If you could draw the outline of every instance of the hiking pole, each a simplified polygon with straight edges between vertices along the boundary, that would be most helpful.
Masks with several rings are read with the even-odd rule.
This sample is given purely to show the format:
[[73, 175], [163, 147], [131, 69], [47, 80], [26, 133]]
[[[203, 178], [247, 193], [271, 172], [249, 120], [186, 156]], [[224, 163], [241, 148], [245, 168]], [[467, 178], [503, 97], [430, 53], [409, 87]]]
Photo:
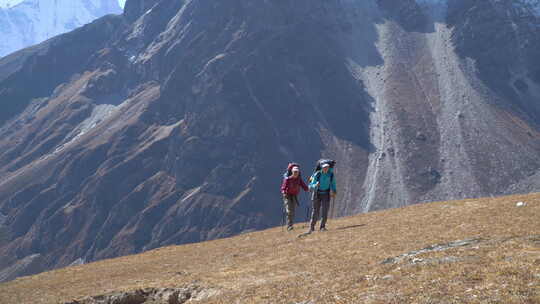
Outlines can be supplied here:
[[[334, 192], [334, 194], [331, 198], [332, 202], [331, 203], [331, 218], [334, 219], [335, 215], [334, 211], [335, 209], [335, 202], [336, 192]], [[337, 168], [335, 168], [333, 174], [336, 174], [337, 172]], [[334, 180], [331, 182], [333, 183], [336, 181]], [[333, 190], [329, 191], [332, 192], [332, 191]], [[336, 188], [335, 190], [337, 190]]]
[[[312, 202], [308, 202], [307, 204], [306, 202], [306, 216], [305, 221], [306, 223], [303, 228], [306, 228], [306, 225], [309, 225], [310, 220], [311, 206]], [[308, 196], [308, 201], [309, 199], [312, 196]]]
[[282, 210], [282, 222], [281, 220], [282, 231], [285, 231], [285, 223], [286, 213], [283, 207]]
[[335, 196], [333, 196], [332, 199], [331, 203], [330, 218], [334, 219], [334, 214], [335, 200]]
[[282, 209], [281, 224], [282, 228], [282, 232], [284, 232], [285, 226], [285, 213], [286, 213], [285, 209], [284, 202], [281, 203], [282, 206], [281, 211]]
[[[307, 203], [306, 206], [306, 213], [305, 222], [307, 223], [309, 220], [309, 207]], [[306, 226], [305, 224], [303, 228], [307, 227]]]

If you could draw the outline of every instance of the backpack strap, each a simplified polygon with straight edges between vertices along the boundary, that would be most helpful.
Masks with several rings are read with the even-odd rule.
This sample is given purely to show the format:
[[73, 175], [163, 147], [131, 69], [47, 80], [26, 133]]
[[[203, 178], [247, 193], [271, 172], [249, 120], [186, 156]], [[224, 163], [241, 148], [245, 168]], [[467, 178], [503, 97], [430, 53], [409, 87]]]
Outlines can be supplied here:
[[[321, 178], [322, 173], [321, 171], [317, 171], [315, 176], [315, 180], [318, 181], [320, 181], [320, 176]], [[334, 178], [334, 174], [332, 171], [330, 174], [330, 182], [332, 183]]]

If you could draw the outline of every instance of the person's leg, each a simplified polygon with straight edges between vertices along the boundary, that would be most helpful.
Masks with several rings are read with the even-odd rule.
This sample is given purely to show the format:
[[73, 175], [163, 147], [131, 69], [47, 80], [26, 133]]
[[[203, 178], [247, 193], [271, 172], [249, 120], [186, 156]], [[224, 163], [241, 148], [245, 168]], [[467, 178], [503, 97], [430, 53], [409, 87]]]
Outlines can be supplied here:
[[330, 205], [330, 196], [329, 194], [325, 194], [320, 196], [321, 198], [320, 197], [322, 211], [322, 215], [320, 227], [321, 229], [325, 228], [328, 216], [328, 213]]
[[289, 212], [288, 213], [288, 227], [291, 228], [293, 227], [295, 216], [295, 211], [297, 203], [297, 196], [290, 196], [288, 207]]
[[283, 204], [285, 205], [285, 211], [287, 214], [287, 227], [292, 227], [292, 223], [294, 216], [294, 202], [291, 195], [287, 195], [283, 200]]
[[288, 195], [284, 197], [284, 207], [287, 217], [287, 226], [290, 227], [290, 212], [291, 200], [289, 195]]
[[321, 203], [318, 195], [316, 195], [316, 196], [312, 202], [312, 213], [311, 218], [310, 229], [312, 232], [315, 228], [315, 226], [319, 218]]

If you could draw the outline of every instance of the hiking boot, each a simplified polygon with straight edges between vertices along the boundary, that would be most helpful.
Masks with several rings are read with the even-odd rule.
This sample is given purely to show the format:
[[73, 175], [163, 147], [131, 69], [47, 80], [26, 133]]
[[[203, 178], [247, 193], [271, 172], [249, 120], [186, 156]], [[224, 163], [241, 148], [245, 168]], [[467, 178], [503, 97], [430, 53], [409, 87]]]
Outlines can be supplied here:
[[325, 227], [321, 227], [320, 230], [320, 232], [324, 232], [328, 231]]
[[287, 229], [287, 231], [290, 231], [294, 229], [294, 227], [292, 226], [288, 226]]

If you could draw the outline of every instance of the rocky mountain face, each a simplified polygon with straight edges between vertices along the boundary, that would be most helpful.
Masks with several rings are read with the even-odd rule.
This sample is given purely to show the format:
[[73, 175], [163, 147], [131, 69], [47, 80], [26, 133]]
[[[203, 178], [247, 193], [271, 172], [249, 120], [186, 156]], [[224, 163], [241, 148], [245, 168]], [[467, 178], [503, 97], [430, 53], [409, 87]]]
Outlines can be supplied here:
[[535, 1], [459, 0], [438, 1], [416, 0], [327, 0], [267, 1], [245, 0], [127, 0], [124, 14], [107, 16], [77, 30], [0, 59], [0, 253], [3, 280], [34, 272], [148, 250], [161, 246], [211, 239], [279, 224], [281, 212], [279, 186], [283, 169], [292, 159], [304, 165], [304, 176], [320, 156], [338, 159], [336, 174], [339, 191], [335, 214], [345, 215], [435, 200], [536, 191], [540, 189], [540, 59], [536, 55], [540, 44], [539, 15]]
[[52, 37], [72, 30], [107, 14], [118, 14], [122, 12], [116, 0], [25, 0], [15, 5], [9, 5], [0, 9], [0, 35], [2, 38], [0, 41], [0, 57], [29, 46], [39, 43]]

